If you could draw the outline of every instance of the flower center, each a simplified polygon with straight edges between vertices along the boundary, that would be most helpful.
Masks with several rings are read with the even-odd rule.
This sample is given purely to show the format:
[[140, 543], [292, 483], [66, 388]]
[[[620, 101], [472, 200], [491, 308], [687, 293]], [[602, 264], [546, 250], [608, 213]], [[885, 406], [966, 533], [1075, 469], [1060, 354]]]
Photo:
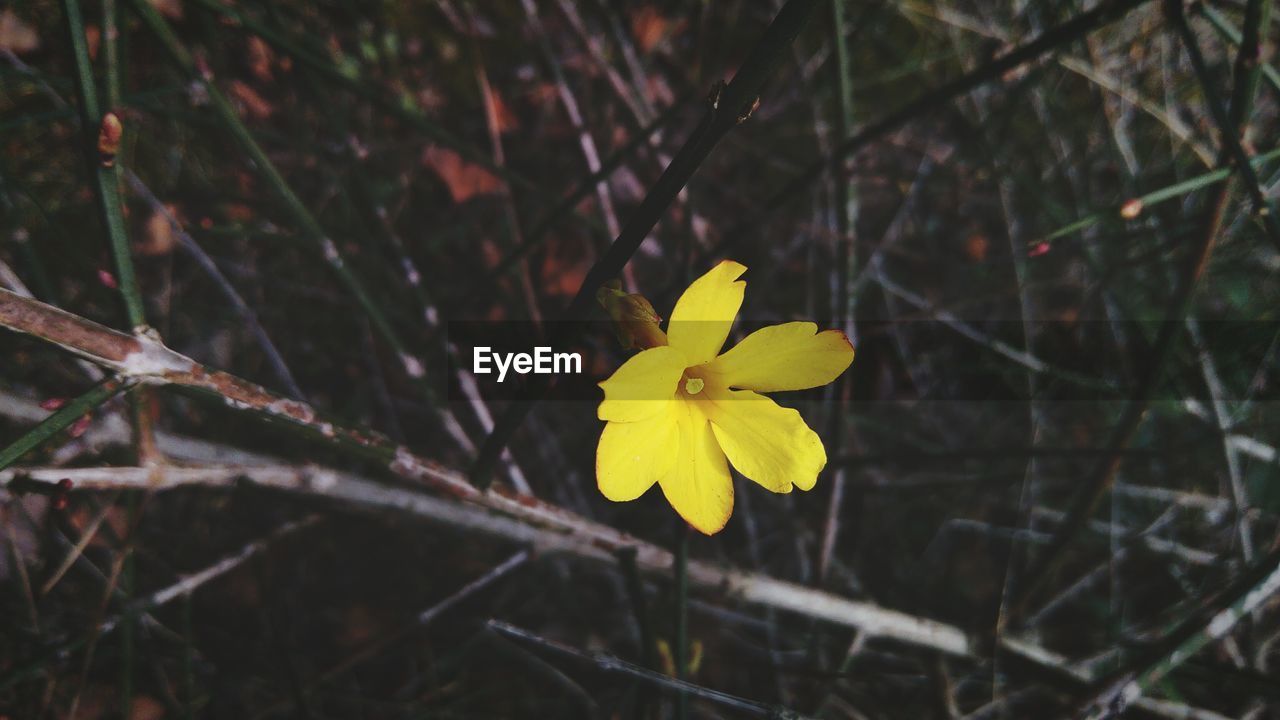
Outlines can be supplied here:
[[703, 379], [695, 377], [686, 379], [685, 386], [685, 391], [690, 395], [695, 395], [699, 393], [703, 390], [705, 383]]

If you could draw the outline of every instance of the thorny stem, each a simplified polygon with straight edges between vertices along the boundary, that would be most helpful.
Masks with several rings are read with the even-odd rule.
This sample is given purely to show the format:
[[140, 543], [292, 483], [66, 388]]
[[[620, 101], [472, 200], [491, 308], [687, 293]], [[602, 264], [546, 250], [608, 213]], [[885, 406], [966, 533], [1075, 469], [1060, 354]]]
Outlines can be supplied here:
[[[498, 488], [479, 491], [461, 474], [393, 443], [376, 433], [345, 428], [323, 421], [311, 406], [284, 398], [246, 380], [204, 367], [150, 339], [126, 335], [36, 301], [0, 289], [0, 326], [41, 338], [139, 382], [185, 388], [216, 397], [232, 408], [273, 420], [349, 454], [370, 459], [401, 480], [450, 498], [451, 503], [407, 490], [365, 482], [359, 485], [337, 483], [333, 472], [292, 474], [288, 487], [368, 504], [370, 492], [377, 496], [374, 505], [424, 512], [446, 506], [454, 516], [465, 510], [477, 528], [532, 544], [545, 551], [565, 550], [586, 558], [614, 563], [618, 550], [635, 548], [637, 566], [647, 573], [670, 576], [674, 561], [672, 553], [609, 526], [594, 522], [551, 503]], [[795, 612], [865, 631], [870, 636], [890, 638], [961, 656], [971, 655], [974, 647], [961, 629], [756, 574], [690, 559], [686, 567], [690, 585], [738, 596], [744, 601]]]

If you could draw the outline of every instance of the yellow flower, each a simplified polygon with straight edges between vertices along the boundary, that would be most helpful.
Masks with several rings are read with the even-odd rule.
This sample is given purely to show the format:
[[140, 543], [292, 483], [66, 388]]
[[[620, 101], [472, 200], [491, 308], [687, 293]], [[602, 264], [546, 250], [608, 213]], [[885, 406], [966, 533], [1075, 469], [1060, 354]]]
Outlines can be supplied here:
[[690, 285], [675, 305], [665, 337], [658, 329], [650, 347], [629, 359], [609, 378], [599, 384], [605, 393], [597, 414], [606, 424], [597, 448], [596, 468], [598, 485], [604, 497], [617, 502], [638, 499], [656, 482], [674, 509], [693, 527], [709, 535], [723, 529], [733, 509], [733, 486], [728, 466], [775, 493], [811, 489], [827, 460], [823, 443], [796, 410], [781, 407], [758, 392], [798, 390], [829, 384], [851, 364], [855, 352], [844, 333], [832, 329], [818, 333], [816, 323], [792, 322], [761, 328], [724, 354], [720, 353], [743, 300], [745, 282], [738, 279], [747, 269], [737, 262], [724, 261]]

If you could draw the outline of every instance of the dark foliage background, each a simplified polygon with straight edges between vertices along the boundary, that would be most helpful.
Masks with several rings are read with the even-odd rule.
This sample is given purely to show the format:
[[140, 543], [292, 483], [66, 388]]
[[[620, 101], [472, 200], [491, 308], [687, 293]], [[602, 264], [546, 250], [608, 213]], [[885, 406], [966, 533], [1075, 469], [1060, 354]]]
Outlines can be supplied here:
[[[849, 331], [858, 356], [841, 384], [785, 397], [824, 437], [830, 462], [815, 491], [777, 497], [738, 477], [736, 514], [719, 536], [691, 538], [689, 554], [959, 627], [976, 649], [962, 658], [707, 591], [688, 599], [691, 682], [811, 718], [1077, 717], [1116, 680], [1152, 680], [1124, 717], [1280, 718], [1277, 588], [1266, 584], [1240, 624], [1182, 658], [1180, 643], [1207, 636], [1208, 620], [1277, 568], [1277, 305], [1280, 238], [1265, 210], [1280, 182], [1274, 144], [1280, 76], [1269, 64], [1278, 30], [1266, 0], [1143, 4], [1082, 35], [1059, 30], [1094, 7], [1084, 2], [876, 1], [817, 6], [750, 116], [719, 144], [628, 263], [621, 279], [666, 315], [687, 282], [724, 257], [750, 267], [743, 317], [755, 323], [805, 319]], [[149, 0], [21, 0], [0, 11], [0, 285], [121, 330], [130, 327], [85, 152], [66, 7], [79, 6], [100, 104], [125, 125], [116, 159], [127, 238], [146, 321], [173, 350], [309, 402], [337, 424], [378, 431], [447, 467], [466, 471], [502, 406], [473, 402], [444, 361], [445, 322], [552, 322], [703, 117], [714, 82], [731, 78], [782, 4], [771, 2]], [[111, 486], [112, 471], [148, 461], [158, 475], [202, 463], [332, 467], [389, 481], [378, 466], [209, 398], [157, 389], [111, 400], [5, 469], [0, 597], [0, 716], [8, 718], [311, 717], [657, 717], [679, 712], [673, 689], [494, 629], [494, 618], [548, 640], [674, 674], [676, 584], [649, 575], [638, 598], [624, 568], [545, 552], [445, 521], [261, 488], [253, 479], [153, 492]], [[662, 546], [676, 545], [681, 528], [656, 489], [636, 503], [608, 504], [594, 488], [595, 407], [551, 399], [523, 422], [497, 480]], [[15, 442], [61, 401], [82, 394], [96, 379], [63, 350], [0, 329], [0, 443]], [[106, 479], [95, 491], [23, 486], [25, 468], [99, 468]], [[237, 556], [227, 570], [135, 618], [138, 600]], [[1039, 36], [1053, 40], [1026, 62], [988, 73], [1001, 55]], [[149, 455], [128, 430], [136, 409], [161, 435], [161, 455]], [[627, 357], [606, 333], [588, 339], [601, 374]], [[744, 707], [694, 698], [691, 717], [752, 716]], [[840, 152], [843, 139], [877, 127], [855, 153]], [[983, 82], [944, 92], [967, 73]], [[1013, 639], [1038, 653], [1007, 653]]]

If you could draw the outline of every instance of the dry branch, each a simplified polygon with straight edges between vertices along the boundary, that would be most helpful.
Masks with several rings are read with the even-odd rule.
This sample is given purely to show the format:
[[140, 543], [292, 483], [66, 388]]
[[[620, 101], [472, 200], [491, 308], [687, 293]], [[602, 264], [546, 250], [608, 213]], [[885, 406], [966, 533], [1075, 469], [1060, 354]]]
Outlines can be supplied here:
[[[154, 489], [180, 483], [226, 484], [242, 476], [265, 485], [319, 494], [351, 503], [400, 509], [529, 544], [543, 551], [559, 551], [612, 563], [618, 550], [633, 549], [638, 567], [651, 574], [670, 575], [673, 554], [658, 546], [536, 498], [520, 496], [498, 485], [482, 491], [469, 484], [464, 476], [372, 432], [343, 428], [323, 420], [310, 405], [284, 398], [246, 380], [208, 368], [172, 350], [152, 337], [131, 337], [37, 301], [0, 290], [0, 326], [47, 340], [128, 378], [155, 385], [170, 385], [211, 393], [233, 408], [284, 422], [327, 443], [378, 461], [390, 474], [426, 487], [443, 498], [319, 468], [170, 468], [158, 485], [142, 468], [87, 471], [57, 470], [58, 479], [68, 476], [82, 488], [129, 485]], [[691, 586], [722, 592], [752, 603], [789, 611], [860, 630], [870, 636], [888, 638], [955, 655], [971, 655], [974, 649], [965, 633], [958, 628], [764, 576], [699, 561], [689, 561], [688, 572]], [[27, 471], [33, 479], [50, 479], [50, 471]]]

